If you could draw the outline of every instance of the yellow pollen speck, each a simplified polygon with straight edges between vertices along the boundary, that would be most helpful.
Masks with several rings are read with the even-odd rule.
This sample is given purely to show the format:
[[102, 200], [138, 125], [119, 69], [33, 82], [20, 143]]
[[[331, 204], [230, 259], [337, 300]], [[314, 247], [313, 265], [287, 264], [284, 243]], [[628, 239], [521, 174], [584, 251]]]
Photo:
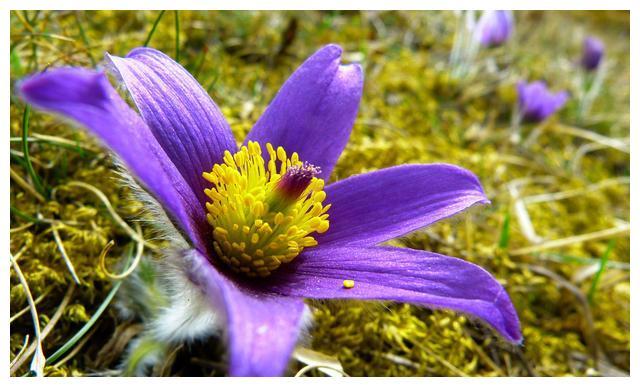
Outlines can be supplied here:
[[281, 196], [277, 184], [290, 168], [304, 165], [296, 152], [288, 156], [284, 148], [266, 144], [267, 161], [263, 158], [261, 146], [256, 142], [250, 142], [233, 155], [226, 150], [223, 159], [224, 164], [215, 164], [211, 171], [203, 173], [203, 177], [213, 185], [204, 191], [211, 202], [206, 203], [207, 220], [213, 228], [213, 244], [217, 258], [231, 267], [234, 271], [253, 277], [266, 277], [283, 263], [290, 262], [306, 248], [318, 245], [312, 233], [325, 233], [329, 227], [328, 213], [329, 205], [323, 206], [323, 202], [326, 198], [323, 179], [313, 177], [304, 191], [295, 200]]
[[350, 289], [354, 287], [355, 285], [355, 281], [353, 280], [344, 280], [343, 283], [343, 287], [346, 289]]

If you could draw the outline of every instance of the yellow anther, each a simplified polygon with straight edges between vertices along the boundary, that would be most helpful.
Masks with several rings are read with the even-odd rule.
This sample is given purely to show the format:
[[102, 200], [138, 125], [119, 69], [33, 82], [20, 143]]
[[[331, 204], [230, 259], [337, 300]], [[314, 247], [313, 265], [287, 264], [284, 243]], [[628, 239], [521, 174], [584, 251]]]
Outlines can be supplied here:
[[329, 227], [329, 222], [327, 221], [323, 221], [314, 229], [319, 233], [323, 233], [327, 231]]
[[242, 167], [244, 164], [245, 159], [244, 154], [245, 153], [239, 152], [234, 155], [235, 162], [237, 166]]
[[343, 287], [346, 289], [350, 289], [354, 287], [355, 285], [355, 281], [353, 280], [344, 280], [343, 283]]
[[263, 215], [265, 210], [265, 206], [263, 202], [261, 201], [254, 203], [252, 209], [252, 214], [257, 217]]
[[215, 227], [214, 232], [215, 235], [223, 236], [227, 236], [228, 234], [227, 230], [221, 227]]
[[313, 216], [317, 216], [321, 214], [323, 210], [323, 207], [321, 203], [317, 202], [315, 202], [312, 207], [310, 211], [310, 212]]
[[[288, 157], [284, 147], [275, 148], [267, 143], [264, 159], [261, 146], [256, 142], [250, 142], [233, 155], [227, 151], [223, 157], [223, 163], [214, 165], [211, 171], [203, 173], [202, 177], [213, 185], [204, 192], [210, 201], [206, 205], [208, 222], [213, 228], [214, 250], [218, 258], [237, 272], [253, 277], [266, 277], [282, 264], [291, 261], [306, 248], [318, 245], [313, 234], [327, 231], [329, 224], [327, 211], [329, 206], [322, 206], [327, 194], [323, 193], [324, 181], [315, 177], [316, 168], [301, 161], [298, 154], [294, 152]], [[278, 196], [282, 191], [278, 184], [284, 176], [288, 178], [298, 176], [299, 171], [307, 172], [306, 181], [292, 197]], [[286, 189], [288, 179], [281, 182]]]
[[271, 234], [273, 231], [269, 224], [268, 223], [264, 223], [259, 229], [258, 231], [259, 231], [264, 234]]
[[305, 247], [310, 247], [315, 246], [317, 245], [317, 241], [312, 237], [304, 237], [301, 241], [301, 245]]
[[322, 202], [324, 201], [326, 197], [326, 193], [323, 191], [318, 191], [313, 194], [313, 201], [316, 202]]
[[236, 165], [233, 157], [229, 151], [227, 149], [224, 153], [224, 155], [223, 159], [226, 164], [231, 166], [235, 166]]

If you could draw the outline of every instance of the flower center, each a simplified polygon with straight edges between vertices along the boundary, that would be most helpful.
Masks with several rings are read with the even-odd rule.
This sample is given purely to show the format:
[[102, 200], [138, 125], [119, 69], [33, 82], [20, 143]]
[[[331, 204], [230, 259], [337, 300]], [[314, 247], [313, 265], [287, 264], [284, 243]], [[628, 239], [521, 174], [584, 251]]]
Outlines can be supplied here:
[[256, 142], [250, 142], [233, 155], [229, 151], [225, 151], [223, 163], [214, 165], [212, 171], [203, 173], [203, 177], [214, 185], [204, 193], [212, 200], [206, 204], [208, 222], [213, 228], [214, 248], [219, 258], [234, 270], [252, 277], [267, 276], [282, 264], [290, 262], [305, 248], [318, 245], [311, 233], [324, 233], [329, 227], [327, 211], [331, 205], [321, 205], [327, 195], [323, 192], [324, 180], [314, 177], [321, 171], [311, 164], [301, 162], [296, 152], [289, 157], [282, 147], [275, 149], [270, 143], [265, 144], [270, 158], [266, 163], [260, 145]]

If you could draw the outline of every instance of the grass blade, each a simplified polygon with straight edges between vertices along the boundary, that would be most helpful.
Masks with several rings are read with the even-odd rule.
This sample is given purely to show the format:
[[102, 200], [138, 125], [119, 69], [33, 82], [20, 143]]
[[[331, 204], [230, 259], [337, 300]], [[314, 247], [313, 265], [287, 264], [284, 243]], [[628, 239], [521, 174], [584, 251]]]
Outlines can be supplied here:
[[25, 163], [26, 161], [27, 170], [34, 184], [37, 191], [41, 194], [46, 197], [46, 190], [40, 179], [37, 175], [33, 167], [30, 157], [29, 152], [28, 135], [29, 127], [30, 109], [30, 105], [26, 105], [24, 111], [23, 115], [22, 134], [22, 145], [24, 157]]
[[500, 234], [499, 243], [499, 248], [504, 249], [506, 249], [508, 246], [510, 238], [510, 216], [511, 218], [510, 212], [506, 212], [505, 216], [504, 217], [502, 229]]
[[609, 243], [607, 247], [600, 260], [599, 268], [593, 278], [588, 294], [588, 298], [589, 304], [592, 304], [595, 294], [599, 280], [607, 265], [608, 260], [611, 252], [615, 246], [615, 239], [612, 239]]
[[[109, 293], [96, 311], [87, 323], [70, 339], [60, 348], [53, 354], [46, 359], [46, 365], [51, 365], [68, 351], [83, 338], [83, 337], [94, 325], [107, 308], [115, 296], [122, 285], [122, 281], [117, 281]], [[127, 249], [127, 266], [131, 258], [132, 250], [131, 244]]]
[[179, 62], [180, 58], [180, 29], [179, 16], [179, 12], [180, 11], [176, 10], [174, 11], [175, 23], [175, 58], [176, 62]]
[[161, 10], [159, 14], [154, 23], [143, 45], [145, 47], [147, 47], [150, 41], [156, 30], [157, 26], [165, 12], [165, 10]]
[[97, 66], [96, 65], [96, 62], [91, 53], [90, 49], [90, 45], [86, 34], [81, 22], [79, 15], [79, 11], [77, 11], [73, 14], [75, 15], [76, 24], [78, 28], [81, 38], [86, 47], [86, 51], [90, 61], [91, 62], [93, 67]]

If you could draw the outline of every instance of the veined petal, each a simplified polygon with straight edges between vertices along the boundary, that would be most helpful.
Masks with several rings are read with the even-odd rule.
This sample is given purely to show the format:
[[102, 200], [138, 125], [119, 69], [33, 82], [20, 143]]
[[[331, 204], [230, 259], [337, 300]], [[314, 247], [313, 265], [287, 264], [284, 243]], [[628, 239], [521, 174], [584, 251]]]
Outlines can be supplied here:
[[283, 146], [287, 152], [297, 152], [301, 159], [321, 168], [320, 177], [325, 179], [329, 177], [349, 138], [361, 98], [363, 83], [362, 71], [359, 65], [340, 65], [341, 49], [338, 45], [328, 45], [318, 51], [304, 62], [287, 80], [249, 134], [244, 142], [256, 141], [262, 144], [269, 142], [275, 146]]
[[160, 51], [148, 48], [137, 48], [130, 52], [126, 58], [107, 55], [106, 57], [124, 82], [141, 115], [164, 150], [201, 201], [205, 202], [204, 188], [208, 188], [208, 184], [202, 177], [202, 173], [210, 170], [214, 164], [221, 163], [224, 151], [236, 152], [237, 147], [229, 126], [219, 109], [199, 83], [179, 64]]
[[29, 103], [40, 109], [59, 114], [75, 121], [88, 129], [121, 158], [130, 170], [140, 181], [160, 202], [196, 246], [206, 251], [207, 245], [202, 239], [203, 232], [208, 229], [204, 210], [191, 189], [155, 139], [148, 127], [137, 114], [122, 99], [110, 84], [106, 76], [102, 72], [78, 68], [59, 68], [31, 76], [20, 84], [19, 91], [23, 98]]
[[475, 174], [456, 166], [445, 164], [413, 164], [393, 167], [350, 177], [332, 184], [326, 187], [327, 201], [332, 207], [328, 210], [330, 226], [327, 232], [316, 237], [320, 245], [336, 244], [363, 245], [373, 245], [397, 237], [458, 213], [475, 204], [489, 203]]
[[285, 370], [298, 337], [304, 311], [306, 307], [300, 298], [281, 296], [274, 294], [265, 294], [241, 287], [218, 272], [203, 255], [194, 250], [189, 254], [190, 262], [189, 274], [191, 280], [202, 289], [209, 299], [213, 307], [225, 314], [231, 376], [281, 376]]
[[[359, 299], [386, 300], [419, 304], [434, 308], [444, 308], [472, 315], [485, 321], [509, 341], [519, 343], [522, 339], [518, 316], [507, 293], [491, 274], [478, 266], [463, 260], [424, 251], [391, 247], [319, 247], [307, 249], [291, 263], [269, 277], [269, 290], [285, 295], [321, 299]], [[354, 280], [354, 287], [349, 289], [343, 286], [343, 280]]]

